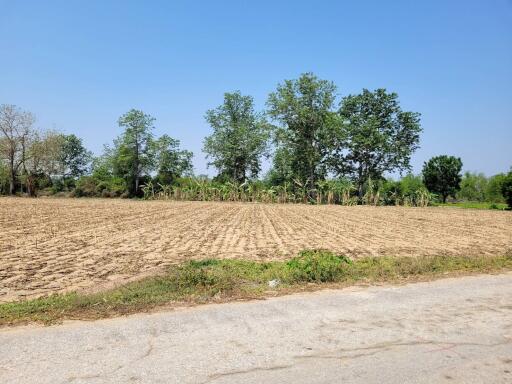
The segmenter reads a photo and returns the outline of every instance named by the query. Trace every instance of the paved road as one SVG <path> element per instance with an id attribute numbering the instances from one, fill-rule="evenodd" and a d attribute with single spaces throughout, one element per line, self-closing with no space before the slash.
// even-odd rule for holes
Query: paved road
<path id="1" fill-rule="evenodd" d="M 247 303 L 213 305 L 175 311 L 92 322 L 72 322 L 60 326 L 20 328 L 0 331 L 0 383 L 325 383 L 512 383 L 512 274 L 470 277 L 393 287 L 357 288 L 297 295 Z"/>

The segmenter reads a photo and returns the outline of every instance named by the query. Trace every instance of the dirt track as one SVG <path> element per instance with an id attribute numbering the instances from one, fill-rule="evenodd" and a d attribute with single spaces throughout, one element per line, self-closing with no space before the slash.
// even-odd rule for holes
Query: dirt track
<path id="1" fill-rule="evenodd" d="M 512 251 L 512 212 L 472 210 L 450 208 L 355 207 L 184 202 L 147 202 L 123 200 L 59 199 L 24 199 L 0 198 L 0 302 L 96 286 L 153 271 L 183 260 L 211 257 L 240 258 L 263 260 L 287 258 L 306 248 L 324 248 L 352 256 L 373 255 L 477 255 L 502 254 Z"/>

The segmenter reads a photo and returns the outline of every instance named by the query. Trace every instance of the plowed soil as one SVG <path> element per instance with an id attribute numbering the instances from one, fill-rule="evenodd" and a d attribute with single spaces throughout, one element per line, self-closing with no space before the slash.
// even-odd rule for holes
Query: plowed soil
<path id="1" fill-rule="evenodd" d="M 130 278 L 163 270 L 169 265 L 191 259 L 214 258 L 243 258 L 257 260 L 285 259 L 295 255 L 301 250 L 311 248 L 324 248 L 353 257 L 373 255 L 408 256 L 443 255 L 498 255 L 512 252 L 512 212 L 449 208 L 357 207 L 262 204 L 112 200 L 104 199 L 38 199 L 0 198 L 0 302 L 80 289 L 105 286 L 125 281 Z"/>

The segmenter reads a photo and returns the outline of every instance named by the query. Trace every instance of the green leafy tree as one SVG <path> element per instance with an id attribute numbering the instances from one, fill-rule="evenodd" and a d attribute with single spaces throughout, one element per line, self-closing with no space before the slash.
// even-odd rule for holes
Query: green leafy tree
<path id="1" fill-rule="evenodd" d="M 249 96 L 244 96 L 239 91 L 232 93 L 225 93 L 223 104 L 215 109 L 207 111 L 205 119 L 213 129 L 213 133 L 204 140 L 204 151 L 210 160 L 209 165 L 213 165 L 219 172 L 218 178 L 243 183 L 249 177 L 256 177 L 261 169 L 261 157 L 267 154 L 269 135 L 269 126 L 262 115 L 255 112 L 253 98 Z"/>
<path id="2" fill-rule="evenodd" d="M 62 144 L 61 142 L 60 159 L 62 176 L 65 177 L 77 178 L 87 173 L 92 159 L 92 153 L 86 149 L 83 144 L 82 139 L 73 134 L 68 135 L 61 135 Z"/>
<path id="3" fill-rule="evenodd" d="M 140 193 L 140 181 L 143 174 L 150 172 L 154 164 L 152 141 L 153 137 L 152 131 L 154 127 L 153 123 L 155 119 L 151 116 L 139 110 L 132 109 L 122 116 L 120 118 L 118 122 L 120 127 L 126 128 L 124 132 L 115 142 L 114 151 L 115 174 L 116 173 L 127 180 L 131 194 L 136 195 Z"/>
<path id="4" fill-rule="evenodd" d="M 460 190 L 457 194 L 457 198 L 462 200 L 471 201 L 479 201 L 481 202 L 486 201 L 486 193 L 488 185 L 488 181 L 484 174 L 481 173 L 479 174 L 469 172 L 465 172 L 463 176 L 460 185 Z"/>
<path id="5" fill-rule="evenodd" d="M 422 171 L 424 183 L 428 190 L 441 196 L 443 204 L 445 203 L 448 196 L 455 196 L 460 189 L 462 162 L 460 158 L 444 155 L 431 158 L 428 162 L 425 162 Z"/>
<path id="6" fill-rule="evenodd" d="M 385 89 L 378 89 L 372 92 L 365 88 L 361 94 L 348 96 L 343 99 L 339 112 L 341 123 L 330 159 L 330 164 L 333 171 L 339 175 L 351 177 L 355 181 L 360 199 L 363 195 L 365 182 L 370 179 L 375 180 L 382 179 L 385 172 L 410 170 L 410 159 L 412 154 L 419 146 L 419 136 L 422 130 L 420 123 L 420 114 L 415 112 L 402 111 L 396 93 L 387 93 Z"/>
<path id="7" fill-rule="evenodd" d="M 191 176 L 193 169 L 192 160 L 193 154 L 189 151 L 180 149 L 180 141 L 172 138 L 168 135 L 164 135 L 154 141 L 155 158 L 157 175 L 156 176 L 156 181 L 163 185 L 169 185 L 175 182 L 176 179 L 185 176 Z"/>
<path id="8" fill-rule="evenodd" d="M 286 151 L 287 165 L 296 179 L 310 190 L 315 188 L 317 181 L 325 179 L 327 172 L 326 157 L 329 151 L 329 144 L 339 120 L 337 115 L 333 109 L 336 97 L 336 87 L 332 82 L 320 79 L 311 73 L 305 73 L 295 80 L 287 80 L 277 86 L 277 90 L 269 95 L 267 103 L 268 113 L 279 125 L 275 132 L 275 140 L 278 150 Z M 284 156 L 285 152 L 276 152 L 281 158 L 274 162 L 274 166 L 280 166 L 280 162 Z"/>
<path id="9" fill-rule="evenodd" d="M 501 190 L 503 196 L 510 210 L 511 208 L 512 210 L 512 170 L 511 170 L 504 179 L 502 183 Z"/>
<path id="10" fill-rule="evenodd" d="M 489 178 L 487 184 L 485 194 L 485 200 L 490 202 L 499 203 L 504 203 L 504 197 L 502 193 L 502 187 L 503 183 L 507 176 L 506 174 L 500 173 Z"/>

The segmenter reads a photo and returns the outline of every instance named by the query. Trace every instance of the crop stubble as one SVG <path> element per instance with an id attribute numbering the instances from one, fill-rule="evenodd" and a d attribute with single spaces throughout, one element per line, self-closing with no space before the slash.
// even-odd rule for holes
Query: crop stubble
<path id="1" fill-rule="evenodd" d="M 263 204 L 114 200 L 98 199 L 30 199 L 0 198 L 0 302 L 33 297 L 83 288 L 96 287 L 164 269 L 171 264 L 190 259 L 215 258 L 244 258 L 256 260 L 286 259 L 307 248 L 323 248 L 355 257 L 361 256 L 496 255 L 512 252 L 512 214 L 508 212 L 445 208 L 417 208 L 356 206 L 352 207 Z"/>

